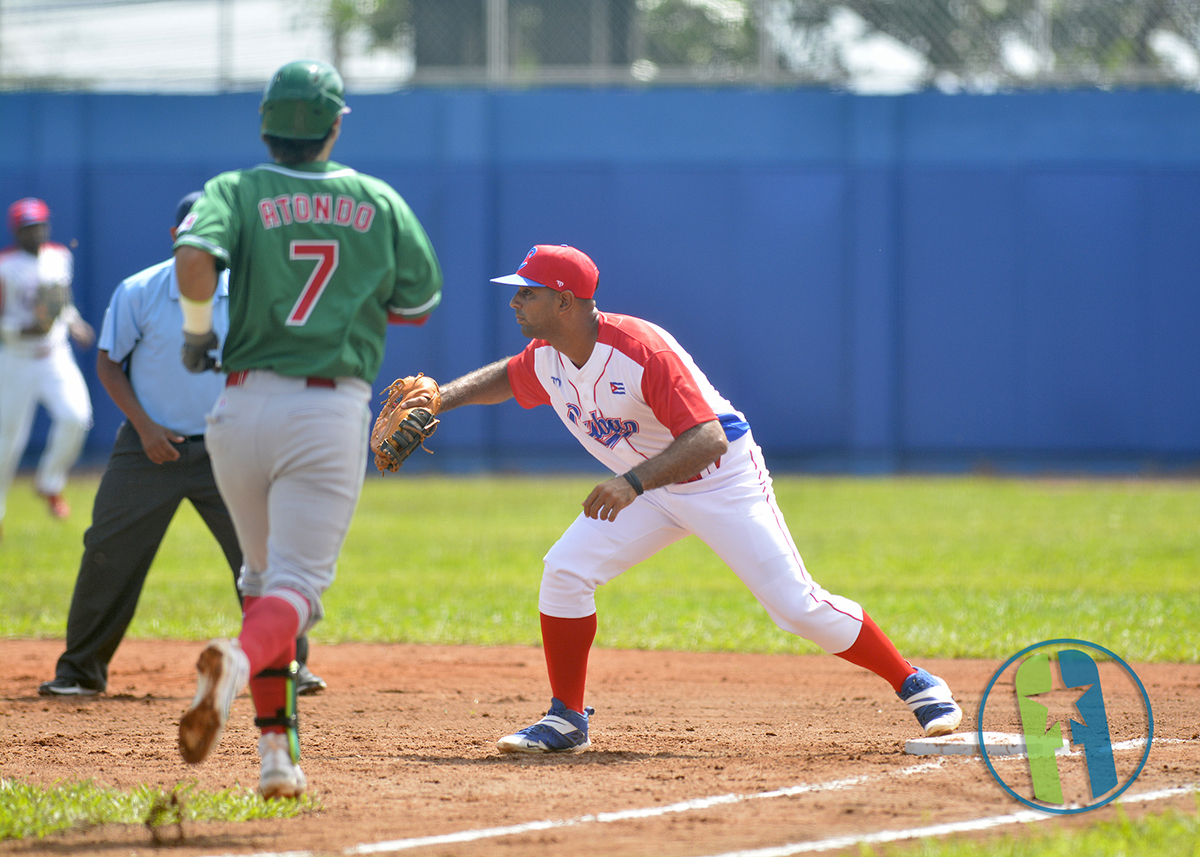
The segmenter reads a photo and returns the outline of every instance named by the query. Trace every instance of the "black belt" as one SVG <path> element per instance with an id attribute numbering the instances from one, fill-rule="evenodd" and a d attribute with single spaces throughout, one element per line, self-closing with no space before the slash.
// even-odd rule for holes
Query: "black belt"
<path id="1" fill-rule="evenodd" d="M 183 443 L 190 443 L 203 442 L 206 436 L 202 434 L 197 434 L 195 435 L 190 435 L 183 438 Z"/>

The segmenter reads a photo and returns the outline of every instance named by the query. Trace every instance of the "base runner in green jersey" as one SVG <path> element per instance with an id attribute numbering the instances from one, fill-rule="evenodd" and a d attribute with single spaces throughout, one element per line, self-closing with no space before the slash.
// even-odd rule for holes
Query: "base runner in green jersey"
<path id="1" fill-rule="evenodd" d="M 443 274 L 426 233 L 401 196 L 386 183 L 329 160 L 347 109 L 342 78 L 332 66 L 312 60 L 284 64 L 267 86 L 260 106 L 262 136 L 273 162 L 213 177 L 181 227 L 174 248 L 185 324 L 182 360 L 192 371 L 218 370 L 227 373 L 225 390 L 208 417 L 207 441 L 217 485 L 231 513 L 245 558 L 239 585 L 246 599 L 239 637 L 211 641 L 199 657 L 197 694 L 180 722 L 180 753 L 188 763 L 202 762 L 220 737 L 234 699 L 249 682 L 261 736 L 260 790 L 265 797 L 295 797 L 305 792 L 307 780 L 300 768 L 294 685 L 294 640 L 323 618 L 322 595 L 334 579 L 337 560 L 359 497 L 366 468 L 372 382 L 380 371 L 388 323 L 422 324 L 440 301 Z M 211 322 L 211 301 L 219 270 L 229 268 L 229 332 L 218 357 Z"/>

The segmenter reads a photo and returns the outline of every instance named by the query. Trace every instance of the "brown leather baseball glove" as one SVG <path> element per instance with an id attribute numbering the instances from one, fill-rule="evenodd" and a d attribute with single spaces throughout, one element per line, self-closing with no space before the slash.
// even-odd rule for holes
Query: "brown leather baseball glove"
<path id="1" fill-rule="evenodd" d="M 424 441 L 433 434 L 439 422 L 435 416 L 441 408 L 440 390 L 436 381 L 420 373 L 394 381 L 384 392 L 384 403 L 372 430 L 370 442 L 376 467 L 382 472 L 398 470 L 417 446 L 424 448 Z"/>

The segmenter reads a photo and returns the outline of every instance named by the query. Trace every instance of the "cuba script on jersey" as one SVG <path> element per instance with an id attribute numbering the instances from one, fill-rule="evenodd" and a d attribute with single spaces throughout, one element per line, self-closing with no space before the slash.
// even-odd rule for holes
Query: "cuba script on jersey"
<path id="1" fill-rule="evenodd" d="M 630 316 L 598 312 L 597 343 L 584 366 L 578 368 L 544 340 L 533 340 L 508 363 L 509 380 L 517 403 L 527 408 L 548 404 L 585 449 L 614 473 L 620 473 L 663 451 L 681 434 L 695 426 L 718 418 L 729 440 L 735 440 L 750 431 L 743 415 L 714 388 L 693 360 L 670 334 L 652 323 Z M 720 459 L 690 481 L 719 478 Z"/>
<path id="2" fill-rule="evenodd" d="M 595 410 L 591 411 L 588 419 L 581 421 L 582 412 L 579 406 L 573 403 L 567 403 L 567 410 L 568 417 L 572 423 L 582 426 L 592 438 L 611 449 L 623 440 L 627 440 L 638 433 L 639 427 L 636 421 L 617 418 L 606 418 L 602 416 Z"/>
<path id="3" fill-rule="evenodd" d="M 298 223 L 328 224 L 353 228 L 362 234 L 369 230 L 376 214 L 376 207 L 368 202 L 360 202 L 347 195 L 292 193 L 269 198 L 260 199 L 257 205 L 261 223 L 264 229 L 273 229 Z"/>

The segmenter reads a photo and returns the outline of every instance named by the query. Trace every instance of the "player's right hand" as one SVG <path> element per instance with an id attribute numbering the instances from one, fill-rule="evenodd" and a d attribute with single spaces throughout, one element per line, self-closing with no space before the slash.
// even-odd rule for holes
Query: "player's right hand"
<path id="1" fill-rule="evenodd" d="M 181 351 L 181 356 L 183 364 L 187 370 L 193 373 L 200 373 L 210 370 L 219 370 L 221 365 L 219 361 L 209 353 L 219 347 L 219 341 L 214 331 L 210 329 L 206 334 L 197 334 L 186 331 L 183 332 L 184 344 Z"/>
<path id="2" fill-rule="evenodd" d="M 614 521 L 620 511 L 630 505 L 639 496 L 623 477 L 618 476 L 597 485 L 582 503 L 583 511 L 586 517 L 602 521 Z"/>

